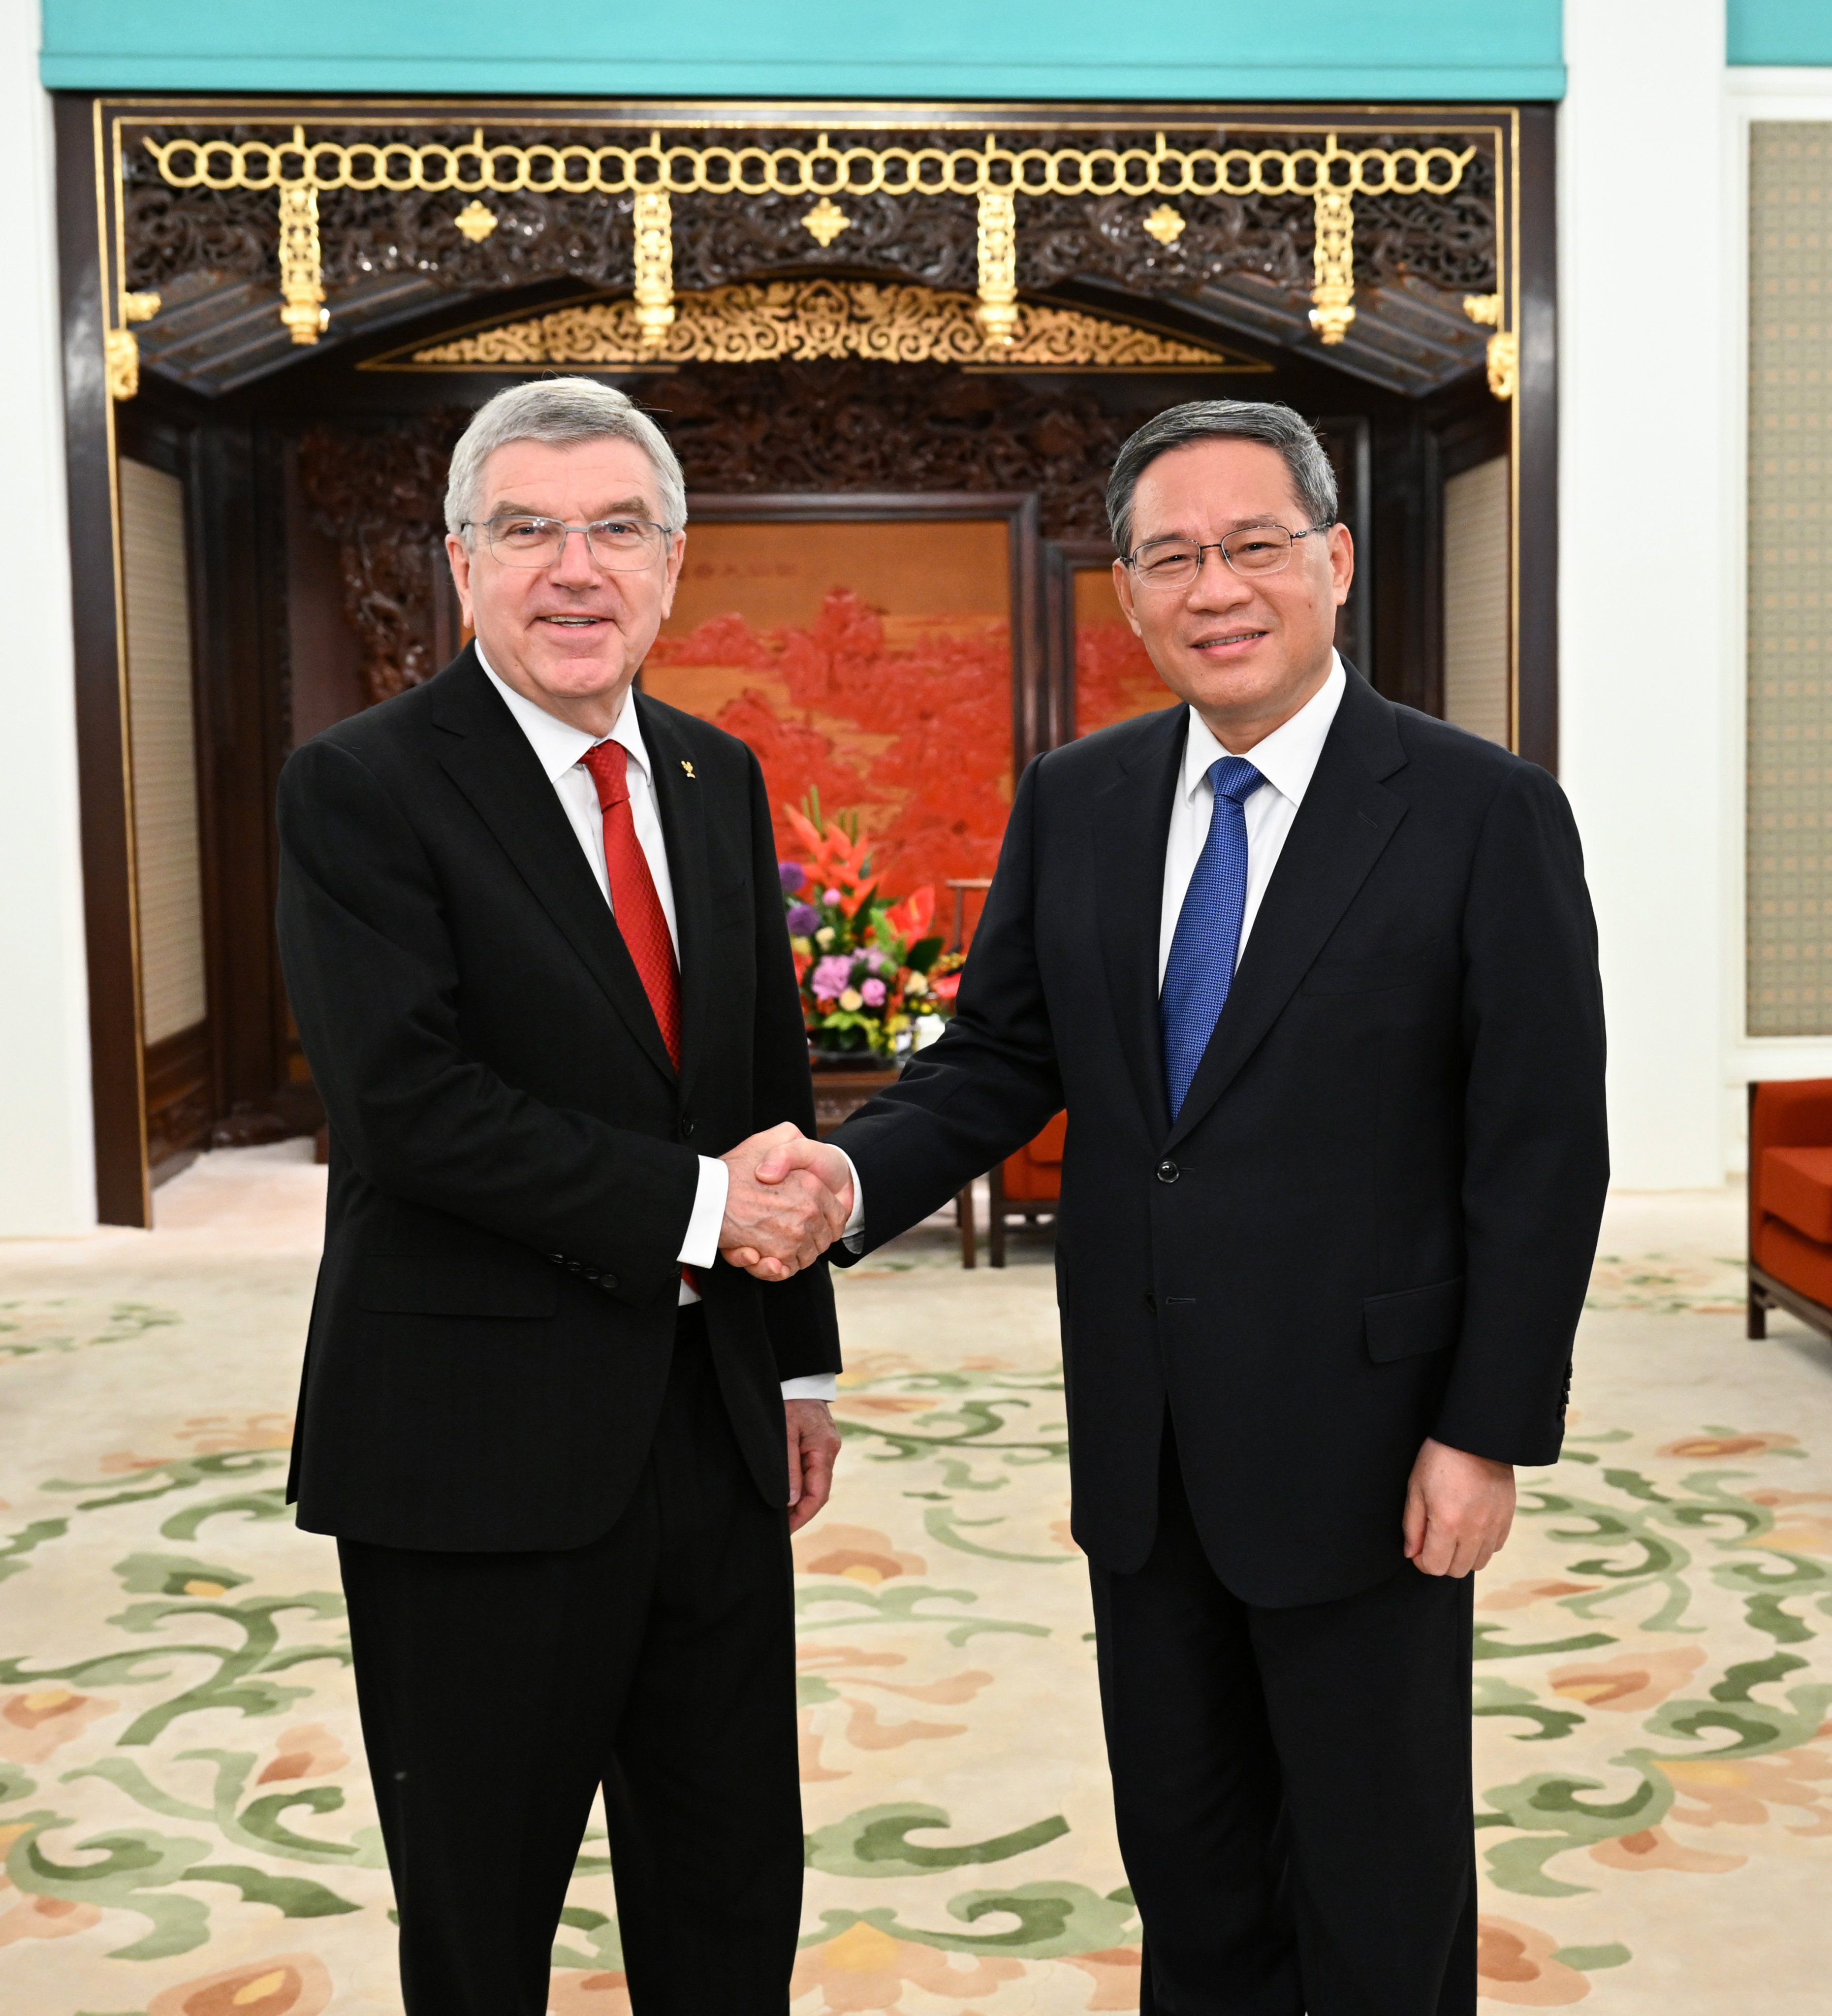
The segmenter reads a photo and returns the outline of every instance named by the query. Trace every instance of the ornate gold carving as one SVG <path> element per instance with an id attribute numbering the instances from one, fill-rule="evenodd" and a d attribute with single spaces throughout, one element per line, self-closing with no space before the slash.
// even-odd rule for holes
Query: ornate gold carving
<path id="1" fill-rule="evenodd" d="M 1501 315 L 1502 298 L 1499 292 L 1491 293 L 1465 295 L 1462 304 L 1464 312 L 1468 319 L 1479 325 L 1495 328 L 1499 326 Z"/>
<path id="2" fill-rule="evenodd" d="M 418 349 L 398 362 L 378 359 L 379 368 L 434 369 L 633 365 L 645 362 L 740 363 L 854 357 L 898 363 L 945 362 L 970 365 L 984 361 L 984 339 L 973 297 L 921 287 L 817 280 L 732 286 L 682 297 L 659 353 L 645 349 L 636 305 L 627 301 L 588 302 Z M 1017 333 L 998 358 L 1001 367 L 1035 370 L 1065 368 L 1147 370 L 1262 371 L 1268 367 L 1079 311 L 1029 304 L 1017 311 Z"/>
<path id="3" fill-rule="evenodd" d="M 105 374 L 110 398 L 117 402 L 131 400 L 137 395 L 139 380 L 139 360 L 137 340 L 130 329 L 120 328 L 107 330 L 105 337 Z"/>
<path id="4" fill-rule="evenodd" d="M 1016 233 L 1015 201 L 1009 189 L 987 188 L 979 193 L 977 230 L 978 305 L 974 315 L 988 348 L 1007 351 L 1013 344 L 1019 317 L 1016 275 Z"/>
<path id="5" fill-rule="evenodd" d="M 1143 221 L 1143 229 L 1160 244 L 1168 248 L 1186 229 L 1186 222 L 1180 212 L 1170 204 L 1161 203 Z"/>
<path id="6" fill-rule="evenodd" d="M 1172 147 L 1161 131 L 1150 147 L 1003 147 L 989 134 L 982 148 L 833 144 L 823 132 L 812 147 L 700 146 L 651 133 L 647 142 L 527 146 L 486 139 L 480 125 L 469 142 L 311 140 L 295 125 L 291 140 L 181 138 L 146 142 L 167 183 L 177 187 L 279 189 L 282 209 L 283 316 L 297 342 L 314 342 L 323 326 L 315 193 L 324 189 L 635 195 L 635 295 L 649 345 L 660 347 L 673 312 L 670 196 L 696 193 L 812 196 L 817 217 L 834 194 L 973 195 L 979 200 L 980 325 L 988 349 L 1006 347 L 1016 329 L 1015 195 L 1225 196 L 1310 194 L 1316 210 L 1312 321 L 1325 344 L 1339 344 L 1353 319 L 1353 197 L 1358 194 L 1447 194 L 1457 188 L 1477 147 L 1341 148 L 1332 131 L 1322 148 Z M 288 177 L 285 163 L 302 160 L 302 176 Z M 297 245 L 289 284 L 288 237 Z"/>
<path id="7" fill-rule="evenodd" d="M 1487 373 L 1488 387 L 1495 398 L 1505 401 L 1513 399 L 1517 388 L 1519 359 L 1517 334 L 1511 331 L 1499 331 L 1489 339 L 1487 347 Z"/>
<path id="8" fill-rule="evenodd" d="M 852 219 L 825 195 L 800 221 L 823 250 L 830 246 L 840 234 L 851 226 Z"/>
<path id="9" fill-rule="evenodd" d="M 643 352 L 652 355 L 661 350 L 674 320 L 671 199 L 666 192 L 651 188 L 640 190 L 635 196 L 633 214 L 635 315 Z"/>
<path id="10" fill-rule="evenodd" d="M 652 133 L 646 142 L 522 146 L 486 137 L 480 125 L 469 142 L 305 140 L 299 127 L 290 140 L 180 138 L 146 142 L 167 182 L 174 187 L 279 188 L 284 157 L 304 156 L 307 177 L 318 189 L 623 194 L 651 188 L 675 195 L 702 193 L 819 196 L 870 193 L 975 196 L 988 189 L 1021 194 L 1222 196 L 1315 193 L 1327 178 L 1350 194 L 1451 193 L 1477 150 L 1445 146 L 1341 149 L 1330 134 L 1325 148 L 1173 148 L 1160 131 L 1150 146 L 1007 149 L 989 135 L 982 148 L 834 144 L 822 133 L 813 146 L 701 146 Z"/>
<path id="11" fill-rule="evenodd" d="M 159 313 L 162 304 L 161 296 L 156 291 L 135 292 L 129 291 L 123 293 L 121 298 L 122 316 L 125 322 L 131 323 L 150 320 Z"/>
<path id="12" fill-rule="evenodd" d="M 495 213 L 473 197 L 452 219 L 455 228 L 472 243 L 480 243 L 495 230 L 498 221 Z"/>
<path id="13" fill-rule="evenodd" d="M 315 344 L 329 325 L 322 283 L 317 186 L 309 182 L 283 182 L 279 188 L 279 266 L 283 304 L 279 318 L 297 345 Z"/>

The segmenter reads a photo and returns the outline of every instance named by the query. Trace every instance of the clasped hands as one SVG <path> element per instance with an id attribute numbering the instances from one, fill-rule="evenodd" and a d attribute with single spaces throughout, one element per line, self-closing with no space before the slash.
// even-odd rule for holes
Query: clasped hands
<path id="1" fill-rule="evenodd" d="M 814 1262 L 843 1232 L 854 1206 L 851 1165 L 840 1150 L 804 1136 L 793 1123 L 784 1123 L 747 1139 L 721 1158 L 729 1171 L 727 1201 L 718 1242 L 721 1257 L 763 1282 L 781 1282 Z"/>

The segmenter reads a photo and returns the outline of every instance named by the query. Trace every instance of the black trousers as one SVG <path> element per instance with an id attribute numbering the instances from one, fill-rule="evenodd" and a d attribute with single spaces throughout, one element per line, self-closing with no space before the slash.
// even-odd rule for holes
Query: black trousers
<path id="1" fill-rule="evenodd" d="M 402 1992 L 408 2016 L 540 2016 L 547 2007 L 551 1946 L 594 1795 L 603 1785 L 626 1975 L 636 2016 L 763 2016 L 785 2011 L 799 1924 L 803 1850 L 797 1757 L 791 1572 L 785 1510 L 765 1506 L 744 1467 L 717 1388 L 699 1309 L 682 1312 L 668 1399 L 634 1501 L 610 1532 L 586 1547 L 545 1553 L 436 1553 L 340 1541 L 362 1727 L 398 1905 Z"/>
<path id="2" fill-rule="evenodd" d="M 1132 1575 L 1092 1570 L 1102 1697 L 1121 1853 L 1144 1927 L 1141 2016 L 1474 2016 L 1476 1928 L 1470 1753 L 1471 1581 L 1428 1577 L 1409 1564 L 1377 1588 L 1336 1602 L 1281 1609 L 1253 1607 L 1230 1594 L 1208 1564 L 1191 1518 L 1173 1438 L 1166 1427 L 1158 1535 L 1146 1566 Z"/>

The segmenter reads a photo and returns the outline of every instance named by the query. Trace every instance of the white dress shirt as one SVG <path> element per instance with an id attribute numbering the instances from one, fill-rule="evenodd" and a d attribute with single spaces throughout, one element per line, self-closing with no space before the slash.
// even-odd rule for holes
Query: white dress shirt
<path id="1" fill-rule="evenodd" d="M 1345 689 L 1346 677 L 1340 657 L 1333 653 L 1330 669 L 1321 689 L 1294 715 L 1244 754 L 1265 780 L 1244 802 L 1244 812 L 1248 852 L 1247 887 L 1236 953 L 1236 967 Z M 1192 707 L 1179 785 L 1173 805 L 1164 863 L 1158 962 L 1160 992 L 1182 905 L 1210 831 L 1215 795 L 1207 772 L 1217 760 L 1232 755 Z"/>
<path id="2" fill-rule="evenodd" d="M 628 699 L 608 737 L 596 738 L 550 714 L 507 685 L 489 665 L 480 640 L 476 646 L 480 664 L 522 730 L 553 789 L 607 905 L 611 898 L 603 837 L 603 815 L 596 783 L 581 760 L 601 740 L 615 740 L 628 752 L 627 776 L 634 829 L 650 872 L 678 964 L 680 940 L 671 879 L 652 779 L 651 767 L 636 710 Z M 709 1268 L 715 1262 L 730 1177 L 722 1161 L 701 1156 L 695 1199 L 678 1260 L 683 1266 Z M 783 1397 L 833 1400 L 837 1388 L 833 1374 L 807 1376 L 783 1382 Z M 683 1279 L 678 1296 L 683 1305 L 700 1301 L 698 1293 Z"/>

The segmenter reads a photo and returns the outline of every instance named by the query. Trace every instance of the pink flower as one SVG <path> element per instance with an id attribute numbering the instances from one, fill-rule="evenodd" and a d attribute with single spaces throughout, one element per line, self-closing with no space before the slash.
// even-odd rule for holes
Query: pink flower
<path id="1" fill-rule="evenodd" d="M 822 899 L 822 902 L 830 906 L 837 905 L 842 901 L 842 891 L 837 887 L 830 887 L 824 891 Z"/>
<path id="2" fill-rule="evenodd" d="M 850 985 L 852 963 L 851 955 L 830 955 L 819 960 L 814 969 L 810 985 L 818 1000 L 835 1000 Z"/>
<path id="3" fill-rule="evenodd" d="M 871 977 L 864 981 L 860 990 L 863 999 L 867 1006 L 882 1007 L 886 998 L 887 990 L 884 982 L 880 978 Z"/>

